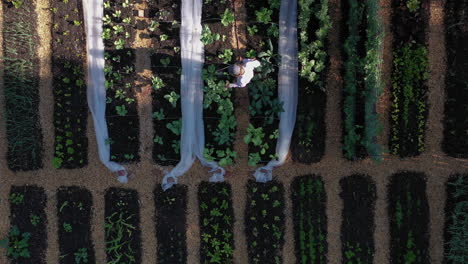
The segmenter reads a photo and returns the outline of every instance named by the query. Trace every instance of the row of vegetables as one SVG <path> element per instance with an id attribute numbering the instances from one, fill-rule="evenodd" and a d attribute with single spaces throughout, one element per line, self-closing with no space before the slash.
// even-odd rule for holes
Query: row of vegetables
<path id="1" fill-rule="evenodd" d="M 105 191 L 104 221 L 106 263 L 141 263 L 141 236 L 156 235 L 158 263 L 187 263 L 187 187 L 179 185 L 165 192 L 157 188 L 154 193 L 156 234 L 142 234 L 140 230 L 140 203 L 138 191 L 132 189 L 110 188 Z M 426 194 L 426 178 L 424 174 L 415 172 L 401 172 L 392 176 L 388 188 L 388 213 L 390 229 L 390 256 L 392 263 L 429 263 L 429 206 Z M 244 223 L 249 263 L 283 263 L 282 253 L 285 240 L 285 196 L 283 184 L 276 181 L 264 184 L 251 181 L 246 185 L 247 195 L 244 216 Z M 319 175 L 308 175 L 295 178 L 291 185 L 292 217 L 294 227 L 295 255 L 298 263 L 327 263 L 328 254 L 327 229 L 328 221 L 326 212 L 327 200 L 327 187 Z M 353 175 L 340 180 L 340 196 L 343 200 L 341 232 L 341 254 L 344 263 L 372 263 L 375 252 L 374 244 L 376 187 L 371 177 L 364 175 Z M 45 263 L 44 254 L 47 247 L 47 218 L 45 212 L 47 197 L 44 189 L 36 186 L 12 186 L 9 197 L 11 227 L 7 238 L 0 242 L 10 260 L 14 263 Z M 233 263 L 235 237 L 233 232 L 235 219 L 232 199 L 233 195 L 230 185 L 226 183 L 203 183 L 198 186 L 198 204 L 200 235 L 200 263 Z M 56 208 L 60 257 L 59 263 L 95 263 L 91 224 L 93 205 L 91 193 L 82 187 L 60 187 L 56 194 L 57 201 Z M 468 175 L 453 175 L 447 182 L 447 191 L 445 231 L 445 260 L 449 263 L 459 263 L 467 253 L 463 236 L 466 227 L 467 187 Z"/>
<path id="2" fill-rule="evenodd" d="M 181 73 L 180 46 L 180 1 L 148 1 L 149 20 L 142 22 L 134 17 L 134 2 L 129 0 L 104 1 L 103 38 L 105 45 L 105 68 L 107 99 L 106 116 L 108 124 L 112 160 L 123 162 L 139 161 L 139 122 L 136 95 L 136 51 L 133 47 L 137 28 L 146 32 L 140 38 L 150 38 L 152 48 L 145 52 L 150 54 L 152 78 L 146 82 L 152 86 L 154 131 L 153 160 L 160 165 L 176 165 L 180 155 L 181 109 L 180 80 Z M 343 156 L 352 160 L 369 156 L 378 161 L 384 149 L 376 142 L 381 129 L 376 104 L 382 89 L 379 66 L 383 32 L 379 21 L 377 0 L 343 0 L 342 36 L 344 61 L 343 68 Z M 34 170 L 42 167 L 43 144 L 39 111 L 39 87 L 35 3 L 4 0 L 4 84 L 6 128 L 8 143 L 8 164 L 11 170 Z M 393 2 L 392 33 L 394 37 L 393 48 L 389 150 L 392 154 L 407 157 L 418 155 L 424 150 L 427 109 L 428 52 L 426 43 L 429 11 L 427 0 L 402 0 Z M 49 10 L 52 17 L 52 56 L 55 140 L 53 165 L 57 168 L 78 168 L 86 166 L 88 149 L 86 136 L 87 122 L 85 68 L 85 35 L 81 2 L 75 0 L 63 1 L 52 1 Z M 226 89 L 225 84 L 230 78 L 222 69 L 236 60 L 236 36 L 231 33 L 237 20 L 233 2 L 221 0 L 206 0 L 202 20 L 202 41 L 205 46 L 205 62 L 203 71 L 204 91 L 204 116 L 206 140 L 205 156 L 209 160 L 216 160 L 223 166 L 234 164 L 237 155 L 233 146 L 237 126 L 234 114 L 235 105 L 234 101 L 235 89 Z M 303 163 L 319 162 L 323 155 L 325 146 L 325 127 L 326 81 L 329 63 L 328 40 L 331 23 L 329 2 L 325 0 L 304 0 L 298 2 L 299 58 L 300 73 L 298 114 L 291 149 L 294 160 Z M 244 141 L 249 147 L 249 165 L 254 166 L 274 158 L 275 146 L 278 135 L 278 114 L 284 110 L 277 96 L 279 0 L 247 2 L 246 47 L 245 57 L 259 59 L 262 64 L 248 88 L 250 101 L 250 121 Z M 451 156 L 466 157 L 466 102 L 460 101 L 466 91 L 462 68 L 466 61 L 465 40 L 466 13 L 461 12 L 467 1 L 450 1 L 446 2 L 447 76 L 447 95 L 443 149 Z"/>

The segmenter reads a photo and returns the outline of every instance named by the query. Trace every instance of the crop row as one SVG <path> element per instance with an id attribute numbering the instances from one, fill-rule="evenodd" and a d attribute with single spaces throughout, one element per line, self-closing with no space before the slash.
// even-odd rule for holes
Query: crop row
<path id="1" fill-rule="evenodd" d="M 298 55 L 300 72 L 298 106 L 296 124 L 291 147 L 293 160 L 304 163 L 318 162 L 324 154 L 325 144 L 325 127 L 326 79 L 329 57 L 327 53 L 328 41 L 328 36 L 331 26 L 331 20 L 329 14 L 329 4 L 328 0 L 303 0 L 298 2 L 298 17 L 299 53 Z"/>
<path id="2" fill-rule="evenodd" d="M 390 230 L 391 263 L 429 263 L 429 206 L 426 194 L 426 178 L 424 174 L 415 172 L 401 172 L 392 176 L 388 188 L 388 210 Z M 285 201 L 283 184 L 274 181 L 266 184 L 249 181 L 244 216 L 249 263 L 283 263 L 282 250 L 285 228 Z M 308 175 L 296 178 L 291 185 L 292 215 L 294 227 L 295 255 L 298 263 L 326 263 L 328 254 L 326 205 L 327 201 L 326 187 L 321 177 L 316 175 Z M 13 186 L 9 194 L 10 212 L 10 231 L 5 239 L 0 241 L 0 246 L 7 249 L 6 254 L 13 263 L 30 263 L 31 258 L 37 263 L 45 263 L 45 250 L 47 246 L 47 220 L 45 210 L 47 199 L 44 189 L 36 186 Z M 342 260 L 346 263 L 372 263 L 374 254 L 374 213 L 376 197 L 376 186 L 369 176 L 353 175 L 340 180 L 341 191 L 340 196 L 343 201 L 341 232 Z M 198 200 L 200 235 L 200 263 L 234 263 L 234 212 L 231 187 L 226 183 L 201 183 L 198 187 Z M 105 248 L 108 263 L 141 263 L 140 201 L 138 192 L 130 189 L 110 188 L 105 191 L 105 210 L 104 214 Z M 94 247 L 91 237 L 91 225 L 93 205 L 91 193 L 86 189 L 72 186 L 58 188 L 56 206 L 60 259 L 60 263 L 95 263 Z M 187 187 L 178 185 L 165 192 L 158 188 L 154 190 L 155 220 L 158 263 L 187 263 Z M 467 191 L 466 186 L 467 175 L 453 175 L 447 183 L 447 201 L 445 211 L 445 256 L 448 263 L 463 263 L 466 256 L 464 237 L 466 226 Z"/>
<path id="3" fill-rule="evenodd" d="M 466 68 L 468 64 L 468 15 L 466 11 L 468 8 L 468 0 L 447 0 L 445 8 L 445 29 L 447 58 L 446 81 L 445 125 L 443 147 L 444 151 L 451 156 L 462 158 L 468 158 L 468 124 L 467 120 L 468 112 L 468 106 L 465 98 L 468 98 L 468 77 L 466 73 Z"/>
<path id="4" fill-rule="evenodd" d="M 380 68 L 381 60 L 380 56 L 382 39 L 383 33 L 378 14 L 379 6 L 379 1 L 373 0 L 343 0 L 344 6 L 342 10 L 348 10 L 343 21 L 346 24 L 344 48 L 344 75 L 343 108 L 344 127 L 343 144 L 344 156 L 348 159 L 352 160 L 368 156 L 375 160 L 380 160 L 382 150 L 380 145 L 375 141 L 380 129 L 379 117 L 376 111 L 376 103 L 381 93 L 382 87 L 382 83 L 380 79 Z"/>
<path id="5" fill-rule="evenodd" d="M 2 1 L 3 9 L 3 65 L 4 73 L 3 78 L 5 102 L 5 110 L 6 128 L 6 134 L 8 142 L 7 160 L 9 168 L 14 171 L 38 169 L 42 167 L 42 156 L 43 150 L 39 111 L 39 96 L 38 59 L 36 51 L 38 41 L 37 26 L 37 16 L 35 12 L 35 1 Z"/>
<path id="6" fill-rule="evenodd" d="M 180 156 L 180 139 L 182 122 L 181 117 L 181 94 L 180 79 L 182 71 L 181 66 L 180 25 L 181 27 L 181 0 L 175 1 L 164 0 L 162 1 L 149 1 L 149 14 L 150 22 L 146 25 L 153 48 L 151 52 L 151 68 L 153 75 L 151 81 L 153 92 L 152 91 L 153 105 L 153 121 L 154 131 L 153 160 L 159 164 L 166 165 L 176 165 Z"/>
<path id="7" fill-rule="evenodd" d="M 52 34 L 52 50 L 53 54 L 52 61 L 53 74 L 54 112 L 55 139 L 53 164 L 55 168 L 79 168 L 84 167 L 87 163 L 87 139 L 86 135 L 87 117 L 88 113 L 86 99 L 86 83 L 84 74 L 86 53 L 85 48 L 86 47 L 82 6 L 81 2 L 76 0 L 64 1 L 60 1 L 56 0 L 51 3 L 51 10 L 53 19 Z"/>
<path id="8" fill-rule="evenodd" d="M 107 100 L 106 103 L 106 116 L 109 134 L 108 144 L 110 144 L 111 154 L 111 160 L 122 162 L 139 161 L 139 121 L 134 87 L 135 75 L 135 50 L 131 48 L 135 37 L 133 10 L 133 1 L 127 0 L 117 0 L 115 1 L 104 1 L 104 10 L 102 39 L 104 40 L 105 52 L 105 83 Z"/>
<path id="9" fill-rule="evenodd" d="M 247 14 L 247 21 L 252 21 L 247 24 L 247 45 L 246 58 L 256 58 L 260 61 L 261 65 L 256 71 L 255 75 L 248 87 L 250 103 L 249 109 L 250 117 L 250 122 L 247 130 L 247 134 L 244 138 L 244 142 L 249 145 L 249 153 L 248 162 L 250 166 L 254 166 L 258 164 L 267 162 L 275 157 L 275 152 L 276 141 L 279 136 L 278 126 L 279 124 L 278 114 L 283 111 L 282 102 L 279 101 L 277 87 L 278 66 L 279 62 L 278 49 L 277 45 L 279 34 L 279 18 L 280 0 L 270 0 L 266 1 L 250 1 L 246 4 Z"/>
<path id="10" fill-rule="evenodd" d="M 233 148 L 237 123 L 234 114 L 234 99 L 235 89 L 230 88 L 226 88 L 226 84 L 230 79 L 228 73 L 219 69 L 224 68 L 233 63 L 235 59 L 235 47 L 231 44 L 233 36 L 231 33 L 234 26 L 235 20 L 233 1 L 219 0 L 205 0 L 202 15 L 202 35 L 201 40 L 205 48 L 205 59 L 204 68 L 202 72 L 202 78 L 204 82 L 204 99 L 203 103 L 204 111 L 204 118 L 206 142 L 205 147 L 205 159 L 218 161 L 221 166 L 231 165 L 236 157 L 236 153 Z"/>
<path id="11" fill-rule="evenodd" d="M 394 11 L 392 21 L 394 38 L 393 45 L 393 66 L 391 79 L 392 81 L 392 94 L 390 148 L 391 153 L 403 157 L 415 156 L 424 151 L 424 134 L 426 125 L 427 111 L 427 86 L 425 82 L 428 78 L 428 68 L 427 45 L 425 40 L 428 21 L 428 8 L 426 0 L 400 0 L 394 2 Z"/>

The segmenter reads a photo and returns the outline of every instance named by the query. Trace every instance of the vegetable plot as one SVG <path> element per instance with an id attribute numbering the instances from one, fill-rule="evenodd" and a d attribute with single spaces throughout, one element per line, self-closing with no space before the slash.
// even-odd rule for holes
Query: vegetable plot
<path id="1" fill-rule="evenodd" d="M 429 263 L 428 251 L 429 241 L 428 225 L 429 221 L 429 207 L 426 195 L 426 180 L 424 174 L 411 172 L 404 172 L 393 175 L 388 192 L 389 201 L 390 233 L 391 237 L 390 242 L 390 249 L 391 263 L 416 263 L 420 264 Z"/>
<path id="2" fill-rule="evenodd" d="M 39 78 L 38 74 L 39 64 L 36 52 L 36 46 L 39 41 L 36 30 L 37 26 L 37 17 L 35 10 L 36 1 L 2 1 L 3 7 L 3 59 L 4 76 L 3 76 L 5 103 L 5 109 L 6 127 L 6 134 L 8 142 L 7 160 L 9 168 L 14 171 L 23 170 L 34 170 L 42 167 L 42 130 L 40 125 L 39 106 Z"/>
<path id="3" fill-rule="evenodd" d="M 86 55 L 85 50 L 86 46 L 83 19 L 82 2 L 75 0 L 64 1 L 54 0 L 51 4 L 51 10 L 53 19 L 52 34 L 52 49 L 53 53 L 52 62 L 53 71 L 54 115 L 55 137 L 55 149 L 53 162 L 54 168 L 79 168 L 84 167 L 87 163 L 87 146 L 88 142 L 86 137 L 87 115 L 88 115 L 86 93 L 86 83 L 84 74 Z"/>
<path id="4" fill-rule="evenodd" d="M 446 85 L 446 95 L 444 128 L 444 138 L 442 147 L 447 154 L 454 157 L 463 158 L 468 158 L 468 104 L 465 98 L 468 98 L 468 77 L 466 73 L 468 62 L 468 16 L 466 11 L 468 8 L 468 0 L 447 0 L 445 7 L 445 23 L 447 62 Z"/>
<path id="5" fill-rule="evenodd" d="M 214 160 L 218 162 L 220 166 L 232 165 L 237 154 L 233 149 L 233 145 L 237 125 L 234 113 L 234 101 L 235 88 L 226 88 L 226 83 L 233 78 L 229 76 L 226 70 L 219 70 L 233 64 L 235 59 L 234 48 L 231 43 L 232 35 L 231 33 L 235 18 L 234 15 L 233 2 L 230 0 L 204 0 L 202 16 L 202 36 L 201 40 L 205 47 L 205 64 L 202 72 L 202 76 L 204 83 L 204 109 L 205 139 L 205 158 L 210 161 Z"/>
<path id="6" fill-rule="evenodd" d="M 162 165 L 176 165 L 180 159 L 180 141 L 182 121 L 181 116 L 180 79 L 181 75 L 180 32 L 181 20 L 180 16 L 181 8 L 181 1 L 164 0 L 158 1 L 153 0 L 148 2 L 150 22 L 148 28 L 154 49 L 151 56 L 151 68 L 153 75 L 151 82 L 153 90 L 152 96 L 153 100 L 153 123 L 155 134 L 154 133 L 153 157 L 154 161 Z"/>
<path id="7" fill-rule="evenodd" d="M 376 143 L 376 138 L 381 129 L 375 107 L 377 101 L 381 93 L 382 85 L 380 78 L 381 47 L 383 32 L 378 15 L 379 1 L 375 0 L 343 0 L 342 4 L 343 8 L 345 26 L 344 59 L 343 115 L 344 123 L 343 146 L 344 156 L 348 159 L 353 160 L 364 157 L 368 155 L 375 160 L 380 160 L 382 150 L 380 145 Z"/>
<path id="8" fill-rule="evenodd" d="M 353 175 L 340 180 L 341 191 L 340 195 L 344 203 L 342 214 L 341 241 L 342 245 L 342 262 L 347 264 L 358 263 L 373 263 L 374 250 L 374 243 L 373 234 L 375 229 L 374 218 L 374 213 L 376 197 L 376 188 L 369 176 L 359 175 Z"/>
<path id="9" fill-rule="evenodd" d="M 47 245 L 47 221 L 45 212 L 46 202 L 46 195 L 43 189 L 35 186 L 12 186 L 9 197 L 11 216 L 10 214 L 11 225 L 9 234 L 7 239 L 0 241 L 0 246 L 7 248 L 7 255 L 12 264 L 26 264 L 30 263 L 45 264 L 45 252 Z"/>
<path id="10" fill-rule="evenodd" d="M 283 111 L 282 103 L 278 98 L 278 67 L 279 59 L 277 46 L 279 33 L 279 16 L 280 0 L 270 0 L 266 1 L 247 1 L 246 5 L 248 25 L 247 26 L 247 48 L 246 57 L 251 58 L 256 57 L 262 65 L 256 69 L 255 75 L 248 87 L 250 102 L 249 110 L 250 114 L 250 123 L 247 130 L 247 134 L 244 138 L 244 142 L 249 145 L 249 157 L 248 162 L 250 166 L 255 166 L 260 163 L 265 163 L 276 157 L 275 152 L 276 142 L 279 135 L 278 127 L 279 123 L 278 114 Z"/>
<path id="11" fill-rule="evenodd" d="M 428 69 L 427 46 L 425 39 L 428 20 L 427 0 L 400 0 L 394 2 L 392 23 L 394 35 L 394 41 L 393 46 L 394 52 L 392 76 L 392 97 L 390 145 L 391 153 L 403 157 L 415 156 L 424 151 L 424 137 L 427 114 L 427 86 L 425 83 L 428 77 Z"/>
<path id="12" fill-rule="evenodd" d="M 136 191 L 128 189 L 111 188 L 106 190 L 105 199 L 105 241 L 107 257 L 107 264 L 118 264 L 122 263 L 131 264 L 137 264 L 141 263 L 141 245 L 139 223 L 139 207 L 138 194 Z"/>
<path id="13" fill-rule="evenodd" d="M 283 187 L 280 183 L 273 181 L 266 183 L 258 183 L 250 180 L 247 186 L 248 192 L 248 196 L 245 215 L 245 231 L 247 239 L 248 254 L 249 258 L 249 263 L 254 264 L 260 263 L 265 264 L 278 264 L 282 263 L 282 247 L 284 243 L 284 223 L 285 219 L 284 212 L 284 191 Z"/>
<path id="14" fill-rule="evenodd" d="M 91 237 L 91 221 L 92 199 L 91 194 L 88 190 L 77 187 L 61 187 L 57 193 L 57 208 L 60 255 L 59 261 L 64 264 L 69 263 L 95 263 L 94 249 Z"/>
<path id="15" fill-rule="evenodd" d="M 200 184 L 198 193 L 200 216 L 200 235 L 201 239 L 200 252 L 200 263 L 222 263 L 224 264 L 233 263 L 234 238 L 233 234 L 234 216 L 231 197 L 232 195 L 230 185 L 226 183 L 210 183 L 204 182 Z"/>
<path id="16" fill-rule="evenodd" d="M 463 175 L 455 175 L 450 178 L 447 184 L 447 200 L 445 210 L 445 257 L 445 263 L 455 264 L 456 263 L 466 263 L 468 260 L 468 247 L 467 249 L 466 244 L 468 225 L 468 174 Z"/>
<path id="17" fill-rule="evenodd" d="M 187 186 L 176 185 L 166 191 L 162 191 L 161 187 L 157 187 L 154 192 L 154 198 L 156 209 L 156 238 L 158 243 L 157 248 L 157 257 L 158 263 L 165 264 L 182 264 L 187 262 L 186 226 L 187 200 Z"/>
<path id="18" fill-rule="evenodd" d="M 325 142 L 325 132 L 326 76 L 328 66 L 327 41 L 329 31 L 331 27 L 331 21 L 328 13 L 329 5 L 328 0 L 300 0 L 298 4 L 299 65 L 300 72 L 299 85 L 298 107 L 296 123 L 291 147 L 293 160 L 304 163 L 318 162 L 324 154 Z"/>
<path id="19" fill-rule="evenodd" d="M 312 175 L 297 177 L 293 182 L 291 187 L 292 191 L 293 211 L 294 230 L 295 244 L 295 248 L 297 263 L 304 264 L 323 264 L 327 263 L 327 257 L 328 247 L 326 239 L 327 233 L 326 200 L 326 194 L 323 182 L 320 176 Z"/>
<path id="20" fill-rule="evenodd" d="M 111 160 L 121 162 L 139 161 L 139 121 L 134 87 L 135 73 L 135 52 L 132 48 L 132 43 L 134 39 L 134 34 L 132 12 L 133 1 L 127 0 L 104 1 L 103 33 L 102 37 L 104 41 L 105 49 L 105 70 L 107 101 L 106 112 L 106 116 L 109 133 L 108 143 L 111 148 Z"/>

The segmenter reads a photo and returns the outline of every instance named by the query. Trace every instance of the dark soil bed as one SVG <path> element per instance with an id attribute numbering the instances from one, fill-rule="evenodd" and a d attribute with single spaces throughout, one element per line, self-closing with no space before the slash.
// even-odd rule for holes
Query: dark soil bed
<path id="1" fill-rule="evenodd" d="M 105 199 L 105 238 L 106 244 L 107 262 L 115 261 L 116 263 L 137 264 L 141 263 L 141 247 L 140 220 L 139 216 L 140 204 L 137 191 L 129 189 L 114 188 L 110 188 L 106 190 Z"/>
<path id="2" fill-rule="evenodd" d="M 282 249 L 284 242 L 284 224 L 285 220 L 284 209 L 284 189 L 281 183 L 273 181 L 266 183 L 258 183 L 251 180 L 247 184 L 248 194 L 245 215 L 245 232 L 247 239 L 248 256 L 250 264 L 255 264 L 259 263 L 266 264 L 278 264 L 282 263 Z"/>
<path id="3" fill-rule="evenodd" d="M 323 264 L 327 263 L 327 254 L 328 250 L 327 237 L 326 197 L 326 194 L 323 182 L 320 176 L 314 175 L 308 175 L 296 178 L 291 185 L 292 193 L 294 230 L 295 243 L 296 263 L 305 264 Z"/>
<path id="4" fill-rule="evenodd" d="M 133 4 L 127 5 L 124 0 L 117 0 L 115 1 L 109 1 L 109 6 L 104 8 L 104 17 L 109 16 L 109 21 L 104 20 L 103 33 L 105 48 L 105 67 L 107 99 L 106 116 L 110 139 L 109 140 L 111 151 L 111 160 L 121 162 L 126 162 L 137 161 L 140 159 L 139 152 L 139 122 L 137 105 L 134 82 L 136 78 L 135 69 L 135 51 L 132 47 L 132 43 L 135 37 L 133 10 Z M 120 11 L 120 15 L 116 14 Z"/>
<path id="5" fill-rule="evenodd" d="M 428 228 L 429 222 L 429 207 L 426 194 L 426 178 L 424 174 L 413 172 L 402 172 L 393 175 L 388 190 L 389 203 L 388 208 L 390 223 L 390 251 L 391 263 L 416 263 L 421 264 L 430 263 L 429 258 L 429 232 Z"/>
<path id="6" fill-rule="evenodd" d="M 176 165 L 180 158 L 180 139 L 181 117 L 181 98 L 177 98 L 175 102 L 171 103 L 167 96 L 172 95 L 172 98 L 180 97 L 181 60 L 180 47 L 180 20 L 181 0 L 176 1 L 162 0 L 160 1 L 149 1 L 149 17 L 152 21 L 147 26 L 150 32 L 149 36 L 152 40 L 151 63 L 151 69 L 153 73 L 152 87 L 153 109 L 153 123 L 154 131 L 153 160 L 160 165 Z"/>
<path id="7" fill-rule="evenodd" d="M 60 263 L 64 264 L 71 263 L 95 263 L 95 258 L 93 244 L 91 236 L 92 199 L 91 193 L 87 190 L 79 187 L 74 186 L 72 187 L 61 187 L 57 193 L 57 209 L 59 236 L 60 258 Z"/>
<path id="8" fill-rule="evenodd" d="M 158 242 L 157 251 L 157 257 L 158 263 L 165 264 L 182 264 L 187 262 L 186 226 L 187 227 L 186 219 L 187 207 L 187 186 L 176 185 L 165 192 L 159 187 L 157 187 L 154 192 L 155 197 L 156 215 L 156 238 Z"/>
<path id="9" fill-rule="evenodd" d="M 427 86 L 426 82 L 428 69 L 427 46 L 425 38 L 427 29 L 429 14 L 429 5 L 427 0 L 420 1 L 419 5 L 416 10 L 410 9 L 408 7 L 407 1 L 403 0 L 393 1 L 393 15 L 392 20 L 393 42 L 392 95 L 392 105 L 390 121 L 391 125 L 390 142 L 390 147 L 391 153 L 403 157 L 409 157 L 419 155 L 424 149 L 424 133 L 426 124 L 427 112 Z"/>
<path id="10" fill-rule="evenodd" d="M 38 70 L 39 63 L 36 50 L 39 39 L 36 31 L 37 27 L 37 16 L 35 12 L 35 1 L 26 1 L 18 8 L 13 7 L 12 2 L 2 1 L 3 7 L 3 59 L 4 74 L 3 79 L 3 94 L 5 98 L 5 110 L 6 128 L 6 135 L 8 142 L 7 160 L 9 168 L 14 171 L 42 169 L 42 157 L 43 153 L 42 132 L 39 113 L 39 81 Z"/>
<path id="11" fill-rule="evenodd" d="M 55 0 L 51 4 L 53 21 L 52 32 L 52 50 L 53 54 L 52 59 L 53 74 L 54 110 L 55 144 L 54 167 L 71 169 L 84 167 L 87 163 L 87 151 L 88 141 L 86 135 L 87 117 L 88 113 L 86 96 L 85 63 L 85 52 L 86 44 L 84 28 L 82 1 L 72 0 L 67 2 Z"/>
<path id="12" fill-rule="evenodd" d="M 374 239 L 373 234 L 375 229 L 374 218 L 374 213 L 376 197 L 376 190 L 375 185 L 369 176 L 359 175 L 353 175 L 340 180 L 341 191 L 340 196 L 343 200 L 344 206 L 342 213 L 341 239 L 342 247 L 342 262 L 347 264 L 358 263 L 373 263 L 374 250 Z"/>
<path id="13" fill-rule="evenodd" d="M 445 110 L 443 150 L 450 156 L 460 158 L 468 158 L 468 104 L 466 98 L 468 98 L 468 76 L 466 73 L 468 62 L 468 15 L 466 11 L 468 8 L 468 0 L 447 0 L 445 8 L 445 24 L 447 61 L 446 84 L 446 97 Z"/>
<path id="14" fill-rule="evenodd" d="M 202 182 L 199 187 L 198 197 L 200 214 L 199 218 L 200 230 L 200 263 L 221 263 L 226 264 L 233 263 L 234 237 L 233 235 L 234 215 L 232 204 L 232 194 L 230 185 L 226 183 L 214 183 Z"/>
<path id="15" fill-rule="evenodd" d="M 444 263 L 451 264 L 466 262 L 468 255 L 468 249 L 466 245 L 468 218 L 467 214 L 468 210 L 468 174 L 462 175 L 454 175 L 449 178 L 446 188 L 447 194 L 447 198 L 445 208 L 444 249 L 445 252 Z"/>
<path id="16" fill-rule="evenodd" d="M 10 193 L 10 214 L 11 227 L 17 227 L 20 233 L 20 234 L 29 233 L 31 238 L 26 242 L 29 253 L 29 257 L 20 257 L 16 259 L 10 258 L 12 264 L 45 264 L 45 256 L 47 244 L 47 222 L 45 210 L 47 198 L 43 188 L 35 186 L 12 186 Z M 11 241 L 16 239 L 10 238 L 10 246 L 12 246 Z"/>

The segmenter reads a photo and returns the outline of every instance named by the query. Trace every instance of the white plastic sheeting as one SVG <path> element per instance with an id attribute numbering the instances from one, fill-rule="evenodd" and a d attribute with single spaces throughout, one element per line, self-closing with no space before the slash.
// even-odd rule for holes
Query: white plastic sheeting
<path id="1" fill-rule="evenodd" d="M 207 161 L 204 157 L 204 147 L 205 141 L 203 117 L 203 92 L 202 69 L 204 61 L 204 47 L 200 39 L 202 30 L 201 22 L 202 6 L 202 0 L 182 0 L 182 19 L 180 33 L 182 66 L 181 87 L 182 118 L 181 141 L 180 147 L 181 159 L 174 169 L 165 174 L 162 183 L 163 191 L 168 189 L 177 183 L 177 178 L 189 170 L 197 157 L 204 166 L 212 167 L 210 172 L 214 172 L 210 179 L 211 182 L 224 181 L 225 170 L 214 162 Z"/>
<path id="2" fill-rule="evenodd" d="M 295 123 L 296 117 L 298 94 L 298 63 L 297 24 L 297 0 L 282 0 L 281 3 L 279 28 L 280 32 L 279 39 L 279 53 L 281 60 L 278 77 L 278 90 L 279 100 L 283 102 L 284 112 L 280 113 L 279 136 L 276 148 L 277 160 L 272 160 L 265 166 L 257 169 L 254 174 L 257 182 L 267 182 L 272 180 L 272 171 L 274 167 L 283 165 L 286 160 L 288 154 Z"/>
<path id="3" fill-rule="evenodd" d="M 118 180 L 123 183 L 128 182 L 127 172 L 124 167 L 117 163 L 110 161 L 110 145 L 105 143 L 108 138 L 108 131 L 105 117 L 106 107 L 106 95 L 104 69 L 105 62 L 104 59 L 104 44 L 101 36 L 102 32 L 103 0 L 84 0 L 83 4 L 86 36 L 88 69 L 87 92 L 88 105 L 93 117 L 94 124 L 99 155 L 101 161 L 107 168 L 113 172 L 124 170 L 126 175 L 118 176 Z"/>

